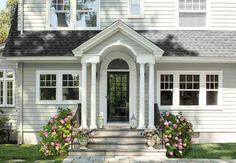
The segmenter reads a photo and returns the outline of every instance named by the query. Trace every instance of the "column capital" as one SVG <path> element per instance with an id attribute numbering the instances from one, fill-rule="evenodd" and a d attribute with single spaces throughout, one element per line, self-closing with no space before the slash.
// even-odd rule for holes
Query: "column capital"
<path id="1" fill-rule="evenodd" d="M 90 56 L 83 56 L 81 59 L 81 63 L 89 63 L 94 64 L 92 63 L 96 64 L 100 62 L 100 56 L 96 56 L 92 55 Z"/>
<path id="2" fill-rule="evenodd" d="M 137 56 L 137 63 L 142 64 L 151 63 L 155 64 L 155 57 L 151 55 L 144 55 L 140 56 Z"/>

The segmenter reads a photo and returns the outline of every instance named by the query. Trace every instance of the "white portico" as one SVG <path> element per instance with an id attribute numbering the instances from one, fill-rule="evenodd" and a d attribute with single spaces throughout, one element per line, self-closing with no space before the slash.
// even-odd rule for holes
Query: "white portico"
<path id="1" fill-rule="evenodd" d="M 82 68 L 82 117 L 81 124 L 83 128 L 96 128 L 98 114 L 102 111 L 104 118 L 104 123 L 125 122 L 128 124 L 132 116 L 135 116 L 138 121 L 137 127 L 140 129 L 149 128 L 154 128 L 154 72 L 155 60 L 164 53 L 161 49 L 120 21 L 117 21 L 109 27 L 104 30 L 91 39 L 80 46 L 73 51 L 74 55 L 81 58 Z M 148 101 L 147 106 L 145 103 L 145 94 L 148 94 Z M 145 112 L 148 108 L 148 119 L 145 120 Z M 91 90 L 89 95 L 86 88 L 90 85 Z M 149 82 L 149 88 L 145 90 L 145 84 Z M 148 81 L 145 81 L 145 76 L 148 75 Z M 89 66 L 90 70 L 90 75 L 87 70 Z M 91 80 L 87 81 L 88 75 Z M 90 108 L 87 107 L 89 102 L 90 104 Z M 148 124 L 144 124 L 147 120 Z M 144 74 L 146 70 L 148 73 Z M 90 102 L 88 99 L 90 96 Z"/>

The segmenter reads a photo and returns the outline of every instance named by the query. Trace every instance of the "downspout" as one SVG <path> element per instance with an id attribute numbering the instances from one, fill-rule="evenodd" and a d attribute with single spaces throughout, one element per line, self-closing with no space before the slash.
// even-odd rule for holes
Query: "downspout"
<path id="1" fill-rule="evenodd" d="M 19 11 L 21 11 L 20 16 L 21 26 L 20 33 L 23 34 L 24 30 L 24 0 L 21 0 L 20 2 L 21 6 L 21 10 Z"/>
<path id="2" fill-rule="evenodd" d="M 20 105 L 19 103 L 19 111 L 20 109 L 19 116 L 20 122 L 19 127 L 20 131 L 19 136 L 19 140 L 18 144 L 23 144 L 23 139 L 24 141 L 23 134 L 23 66 L 24 66 L 22 62 L 17 64 L 20 64 L 18 65 L 20 70 L 19 71 L 19 96 L 20 100 L 19 98 Z"/>

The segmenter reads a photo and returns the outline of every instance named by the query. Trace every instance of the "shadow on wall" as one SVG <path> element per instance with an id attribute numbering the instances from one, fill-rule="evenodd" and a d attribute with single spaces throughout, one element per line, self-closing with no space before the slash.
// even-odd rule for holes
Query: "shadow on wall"
<path id="1" fill-rule="evenodd" d="M 198 56 L 199 54 L 195 51 L 186 49 L 185 47 L 178 42 L 178 38 L 173 35 L 169 34 L 168 34 L 165 39 L 161 40 L 155 42 L 156 45 L 165 51 L 166 52 L 162 55 L 165 56 Z"/>

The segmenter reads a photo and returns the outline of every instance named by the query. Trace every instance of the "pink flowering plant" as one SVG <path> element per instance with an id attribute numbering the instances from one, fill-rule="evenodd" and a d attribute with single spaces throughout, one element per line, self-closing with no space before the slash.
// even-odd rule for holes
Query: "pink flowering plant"
<path id="1" fill-rule="evenodd" d="M 43 130 L 40 133 L 41 140 L 40 144 L 41 146 L 40 151 L 46 156 L 59 155 L 66 154 L 71 143 L 73 138 L 72 137 L 72 130 L 75 125 L 72 120 L 73 120 L 74 114 L 70 109 L 66 108 L 67 109 L 59 108 L 58 114 L 53 115 L 45 126 L 43 126 Z"/>
<path id="2" fill-rule="evenodd" d="M 161 126 L 160 130 L 162 131 L 163 135 L 163 142 L 167 151 L 167 156 L 170 157 L 182 157 L 186 152 L 188 150 L 191 143 L 191 138 L 193 134 L 193 130 L 192 125 L 189 121 L 187 121 L 185 117 L 182 116 L 182 112 L 177 115 L 175 115 L 169 112 L 164 112 L 163 114 L 162 112 L 161 122 Z"/>

